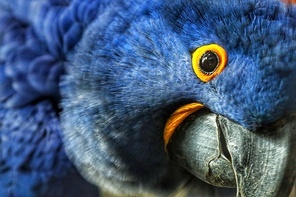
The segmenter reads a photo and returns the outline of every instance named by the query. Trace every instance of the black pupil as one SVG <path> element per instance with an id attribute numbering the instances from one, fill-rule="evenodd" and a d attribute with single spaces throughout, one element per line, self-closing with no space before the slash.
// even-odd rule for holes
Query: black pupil
<path id="1" fill-rule="evenodd" d="M 219 60 L 217 54 L 211 51 L 206 51 L 202 56 L 200 59 L 200 67 L 201 71 L 205 73 L 206 74 L 210 74 L 214 72 L 217 67 L 219 63 Z"/>

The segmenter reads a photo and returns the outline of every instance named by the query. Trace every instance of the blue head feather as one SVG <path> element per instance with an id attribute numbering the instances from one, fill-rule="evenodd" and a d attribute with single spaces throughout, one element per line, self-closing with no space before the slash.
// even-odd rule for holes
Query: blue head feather
<path id="1" fill-rule="evenodd" d="M 191 51 L 204 44 L 215 43 L 219 44 L 225 48 L 228 53 L 228 63 L 226 68 L 223 73 L 213 80 L 200 86 L 205 92 L 198 96 L 197 100 L 203 103 L 214 112 L 221 114 L 251 129 L 255 129 L 261 126 L 275 121 L 291 112 L 295 111 L 295 90 L 295 83 L 292 82 L 296 79 L 295 64 L 295 36 L 296 14 L 295 7 L 290 7 L 284 6 L 278 1 L 268 2 L 266 1 L 231 2 L 222 5 L 209 1 L 206 6 L 196 5 L 196 11 L 181 11 L 178 17 L 173 19 L 179 24 L 176 28 L 181 34 L 186 36 L 185 43 Z M 187 9 L 180 10 L 188 10 L 193 9 L 187 5 Z M 201 7 L 206 7 L 206 11 L 201 9 Z M 175 8 L 178 9 L 179 5 Z"/>
<path id="2" fill-rule="evenodd" d="M 158 188 L 163 187 L 162 182 L 175 170 L 169 169 L 162 136 L 165 123 L 170 114 L 178 107 L 186 103 L 198 101 L 214 112 L 221 114 L 249 128 L 254 129 L 273 122 L 295 110 L 295 98 L 296 58 L 295 53 L 296 41 L 296 8 L 277 1 L 260 1 L 251 0 L 247 2 L 230 0 L 221 2 L 215 1 L 183 1 L 169 2 L 144 2 L 130 6 L 127 2 L 114 3 L 105 9 L 100 16 L 86 32 L 75 53 L 68 58 L 73 63 L 69 70 L 69 75 L 61 86 L 64 98 L 62 118 L 64 126 L 64 136 L 66 147 L 70 156 L 91 181 L 103 186 L 128 187 L 141 186 Z M 191 53 L 201 45 L 215 43 L 224 47 L 228 54 L 228 63 L 224 71 L 210 82 L 204 83 L 195 76 L 191 64 Z M 176 185 L 167 185 L 168 190 Z"/>

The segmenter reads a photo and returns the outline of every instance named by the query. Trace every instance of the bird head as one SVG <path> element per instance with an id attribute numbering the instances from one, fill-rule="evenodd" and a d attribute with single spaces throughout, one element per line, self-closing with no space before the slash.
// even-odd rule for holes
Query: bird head
<path id="1" fill-rule="evenodd" d="M 296 51 L 296 7 L 279 1 L 260 1 L 252 0 L 245 2 L 231 0 L 225 1 L 187 1 L 114 2 L 104 8 L 97 18 L 84 34 L 83 38 L 72 55 L 68 57 L 70 64 L 68 73 L 62 85 L 63 104 L 62 120 L 64 127 L 64 139 L 67 152 L 78 168 L 89 180 L 110 191 L 127 194 L 134 193 L 138 194 L 152 190 L 159 192 L 171 192 L 190 179 L 190 173 L 185 173 L 184 169 L 171 160 L 165 147 L 179 124 L 174 126 L 169 137 L 164 139 L 165 128 L 173 112 L 185 105 L 192 113 L 203 107 L 215 114 L 228 119 L 251 133 L 259 133 L 262 129 L 292 114 L 296 109 Z M 239 135 L 239 131 L 232 131 Z M 191 139 L 197 141 L 202 139 Z"/>

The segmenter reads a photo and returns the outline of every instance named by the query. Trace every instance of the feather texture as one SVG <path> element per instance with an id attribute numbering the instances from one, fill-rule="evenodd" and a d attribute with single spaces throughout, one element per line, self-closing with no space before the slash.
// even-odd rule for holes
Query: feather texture
<path id="1" fill-rule="evenodd" d="M 0 144 L 1 148 L 0 161 L 0 196 L 66 196 L 97 195 L 96 188 L 81 178 L 75 166 L 85 179 L 109 192 L 127 195 L 151 194 L 168 195 L 185 186 L 192 177 L 183 169 L 171 161 L 164 148 L 163 131 L 166 122 L 172 112 L 182 105 L 197 101 L 213 112 L 222 115 L 255 132 L 259 128 L 270 124 L 296 111 L 296 68 L 296 7 L 277 0 L 228 0 L 224 1 L 180 0 L 169 1 L 95 0 L 44 0 L 0 0 Z M 191 63 L 192 52 L 197 48 L 214 43 L 221 46 L 228 52 L 228 62 L 225 69 L 212 80 L 206 83 L 200 80 L 193 71 Z"/>

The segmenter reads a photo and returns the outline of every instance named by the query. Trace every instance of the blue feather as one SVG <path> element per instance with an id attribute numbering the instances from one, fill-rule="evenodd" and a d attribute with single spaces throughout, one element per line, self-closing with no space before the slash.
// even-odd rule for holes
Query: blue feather
<path id="1" fill-rule="evenodd" d="M 61 131 L 58 112 L 61 110 L 58 108 L 60 97 L 59 84 L 60 78 L 65 72 L 66 57 L 81 38 L 83 29 L 79 24 L 83 24 L 84 29 L 95 17 L 97 13 L 96 8 L 97 2 L 89 4 L 85 2 L 83 6 L 77 1 L 27 1 L 14 0 L 8 1 L 2 0 L 0 4 L 0 79 L 1 83 L 0 90 L 1 105 L 0 110 L 0 144 L 1 148 L 0 161 L 0 196 L 7 196 L 98 196 L 98 189 L 83 179 L 70 162 L 64 151 L 61 138 Z M 74 8 L 80 12 L 90 15 L 75 17 Z"/>
<path id="2" fill-rule="evenodd" d="M 89 185 L 83 180 L 69 161 L 64 151 L 60 137 L 61 130 L 57 114 L 51 103 L 47 101 L 44 101 L 34 105 L 29 105 L 19 109 L 10 109 L 0 108 L 0 119 L 1 123 L 0 132 L 1 151 L 0 160 L 0 188 L 1 196 L 81 196 L 82 194 L 89 195 L 97 193 L 96 188 Z M 64 184 L 63 182 L 73 186 L 73 188 L 67 188 L 64 186 L 58 186 Z M 79 188 L 74 184 L 82 184 Z"/>
<path id="3" fill-rule="evenodd" d="M 139 194 L 142 190 L 156 192 L 160 189 L 164 195 L 177 185 L 182 183 L 186 177 L 173 176 L 178 170 L 170 165 L 164 149 L 164 144 L 162 136 L 165 123 L 170 114 L 179 107 L 189 102 L 198 101 L 214 112 L 222 115 L 254 131 L 294 112 L 296 105 L 296 88 L 294 81 L 296 77 L 295 60 L 295 25 L 294 21 L 296 17 L 295 6 L 289 6 L 277 0 L 271 1 L 241 1 L 229 0 L 223 3 L 215 0 L 201 1 L 151 1 L 147 2 L 115 1 L 106 8 L 85 32 L 83 37 L 73 55 L 69 56 L 71 60 L 68 73 L 61 85 L 63 109 L 61 119 L 64 127 L 63 136 L 66 149 L 75 164 L 91 182 L 117 193 L 128 192 Z M 228 52 L 228 63 L 223 72 L 211 81 L 205 83 L 196 77 L 191 67 L 191 54 L 197 47 L 214 43 L 221 45 Z M 166 182 L 167 187 L 161 187 Z"/>
<path id="4" fill-rule="evenodd" d="M 89 181 L 115 193 L 138 194 L 151 191 L 166 195 L 189 179 L 180 169 L 170 162 L 165 151 L 162 135 L 166 120 L 175 109 L 187 103 L 195 101 L 202 103 L 209 109 L 255 131 L 260 127 L 270 124 L 296 110 L 296 82 L 296 63 L 296 6 L 289 6 L 277 0 L 219 1 L 186 0 L 164 1 L 116 0 L 112 1 L 102 0 L 47 0 L 43 1 L 29 0 L 0 0 L 0 121 L 0 143 L 3 153 L 0 157 L 0 196 L 65 196 L 65 191 L 69 192 L 68 196 L 79 195 L 89 189 L 91 195 L 96 195 L 97 191 L 80 177 L 71 162 L 78 168 L 80 173 Z M 197 78 L 192 69 L 191 62 L 191 54 L 197 47 L 213 43 L 221 45 L 228 53 L 228 65 L 219 76 L 206 83 Z M 75 188 L 66 184 L 71 178 Z M 57 193 L 50 193 L 55 186 Z"/>

